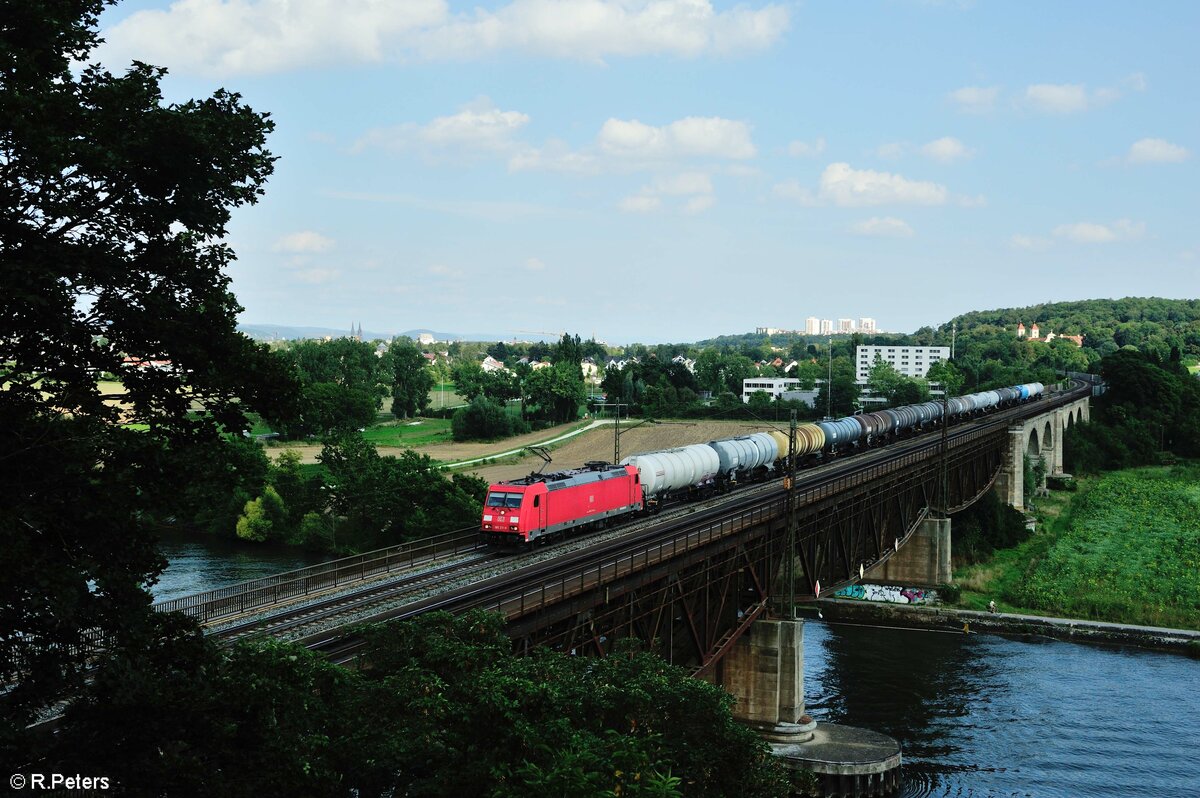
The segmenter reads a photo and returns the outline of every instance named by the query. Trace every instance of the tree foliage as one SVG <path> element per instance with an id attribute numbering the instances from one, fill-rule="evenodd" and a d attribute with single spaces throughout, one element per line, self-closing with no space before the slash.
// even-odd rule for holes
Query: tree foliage
<path id="1" fill-rule="evenodd" d="M 6 556 L 0 579 L 0 682 L 14 687 L 7 693 L 0 747 L 16 738 L 34 711 L 81 684 L 83 666 L 98 654 L 83 634 L 102 633 L 113 656 L 142 638 L 150 600 L 142 585 L 162 568 L 149 524 L 172 516 L 187 494 L 178 487 L 207 477 L 181 468 L 183 450 L 246 428 L 245 410 L 281 411 L 295 393 L 279 361 L 236 330 L 237 306 L 224 271 L 235 256 L 223 241 L 232 208 L 255 202 L 273 165 L 264 143 L 273 123 L 222 89 L 206 99 L 168 104 L 159 89 L 163 70 L 137 62 L 120 76 L 85 64 L 97 43 L 96 22 L 103 0 L 6 3 L 0 34 L 0 414 L 0 473 L 6 498 L 0 504 L 0 548 Z M 124 396 L 103 395 L 96 381 L 100 374 L 114 375 L 125 387 Z"/>
<path id="2" fill-rule="evenodd" d="M 353 434 L 329 441 L 318 458 L 328 471 L 326 487 L 329 498 L 329 509 L 336 518 L 335 532 L 339 545 L 360 551 L 367 550 L 476 525 L 487 484 L 478 478 L 457 474 L 448 480 L 428 456 L 406 450 L 398 457 L 380 456 L 373 445 Z"/>
<path id="3" fill-rule="evenodd" d="M 436 612 L 408 622 L 363 629 L 369 669 L 347 671 L 301 648 L 274 642 L 220 649 L 173 619 L 163 619 L 163 642 L 121 663 L 102 667 L 48 755 L 65 770 L 108 773 L 128 794 L 375 796 L 449 797 L 555 795 L 640 798 L 786 795 L 786 778 L 755 733 L 732 720 L 728 694 L 653 655 L 627 652 L 597 660 L 541 650 L 526 657 L 515 657 L 499 616 L 473 612 L 459 618 Z"/>
<path id="4" fill-rule="evenodd" d="M 385 375 L 391 377 L 392 414 L 397 418 L 404 419 L 417 415 L 424 411 L 429 403 L 429 393 L 434 383 L 434 375 L 418 348 L 409 339 L 398 339 L 391 343 L 383 357 L 382 367 Z"/>

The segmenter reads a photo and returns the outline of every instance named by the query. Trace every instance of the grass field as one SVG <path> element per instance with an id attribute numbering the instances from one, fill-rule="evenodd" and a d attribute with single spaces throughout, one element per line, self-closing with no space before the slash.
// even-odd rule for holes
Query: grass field
<path id="1" fill-rule="evenodd" d="M 451 438 L 451 422 L 447 419 L 422 419 L 403 421 L 399 420 L 367 428 L 362 434 L 363 438 L 377 446 L 409 448 L 432 444 L 449 442 Z"/>
<path id="2" fill-rule="evenodd" d="M 1119 471 L 1082 481 L 1078 493 L 1056 493 L 1039 503 L 1039 513 L 1045 522 L 1039 532 L 1018 547 L 998 552 L 991 561 L 962 570 L 955 578 L 963 587 L 962 605 L 980 608 L 995 597 L 1003 611 L 1019 611 L 1149 625 L 1200 629 L 1200 464 Z"/>

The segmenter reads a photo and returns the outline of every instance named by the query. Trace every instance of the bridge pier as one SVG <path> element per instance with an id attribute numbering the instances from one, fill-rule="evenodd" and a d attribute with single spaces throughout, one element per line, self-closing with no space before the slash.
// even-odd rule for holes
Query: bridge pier
<path id="1" fill-rule="evenodd" d="M 952 582 L 951 559 L 951 519 L 927 517 L 923 520 L 907 542 L 895 553 L 882 562 L 875 565 L 865 572 L 863 581 L 926 587 L 935 587 Z"/>
<path id="2" fill-rule="evenodd" d="M 884 735 L 860 728 L 816 722 L 806 714 L 803 690 L 803 620 L 760 619 L 738 640 L 719 666 L 720 683 L 736 698 L 734 717 L 760 732 L 786 767 L 812 773 L 816 796 L 887 796 L 899 788 L 901 753 L 898 741 Z"/>

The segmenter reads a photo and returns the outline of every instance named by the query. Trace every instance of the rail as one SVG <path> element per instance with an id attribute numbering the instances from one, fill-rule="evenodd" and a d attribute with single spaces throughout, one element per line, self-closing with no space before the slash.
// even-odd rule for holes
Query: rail
<path id="1" fill-rule="evenodd" d="M 480 549 L 478 529 L 470 528 L 416 541 L 404 543 L 349 557 L 157 603 L 153 609 L 159 612 L 181 612 L 197 619 L 202 623 L 273 605 L 414 565 L 420 561 L 428 562 Z"/>

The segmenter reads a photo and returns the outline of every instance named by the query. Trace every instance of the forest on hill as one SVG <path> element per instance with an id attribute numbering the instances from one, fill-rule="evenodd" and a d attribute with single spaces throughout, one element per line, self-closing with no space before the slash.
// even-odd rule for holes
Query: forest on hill
<path id="1" fill-rule="evenodd" d="M 982 335 L 1014 330 L 1019 323 L 1039 325 L 1042 337 L 1052 331 L 1058 335 L 1083 335 L 1085 347 L 1106 355 L 1128 345 L 1166 358 L 1173 347 L 1189 355 L 1200 355 L 1200 300 L 1128 297 L 1120 299 L 1101 299 L 1039 304 L 1025 307 L 975 311 L 960 315 L 938 329 L 939 338 L 950 334 L 952 323 L 956 323 L 959 333 Z"/>

